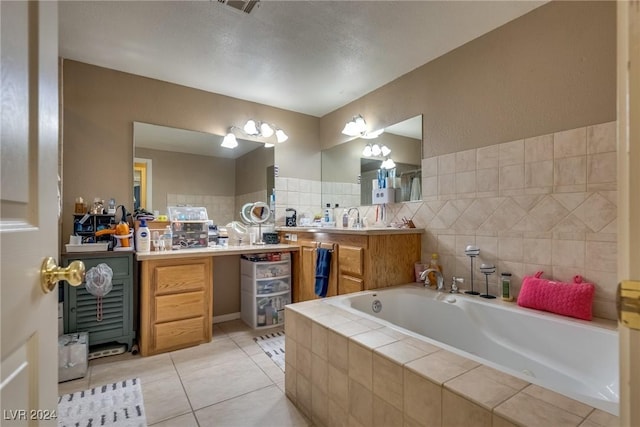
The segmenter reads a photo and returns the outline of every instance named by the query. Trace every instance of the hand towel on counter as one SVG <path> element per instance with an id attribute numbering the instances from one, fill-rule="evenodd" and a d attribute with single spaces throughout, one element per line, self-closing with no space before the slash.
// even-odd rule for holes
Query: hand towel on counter
<path id="1" fill-rule="evenodd" d="M 323 298 L 327 294 L 331 262 L 331 250 L 322 248 L 317 249 L 316 269 L 315 292 L 316 295 Z"/>

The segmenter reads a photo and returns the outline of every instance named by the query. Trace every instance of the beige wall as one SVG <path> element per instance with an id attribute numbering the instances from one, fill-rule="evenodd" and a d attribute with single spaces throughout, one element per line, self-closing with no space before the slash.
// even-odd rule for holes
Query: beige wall
<path id="1" fill-rule="evenodd" d="M 319 176 L 318 119 L 313 117 L 156 80 L 141 77 L 70 60 L 63 60 L 61 71 L 62 75 L 63 129 L 62 137 L 63 163 L 63 235 L 71 234 L 71 218 L 75 197 L 81 196 L 86 199 L 115 197 L 117 201 L 131 207 L 132 194 L 133 142 L 133 122 L 136 121 L 218 134 L 224 134 L 230 125 L 240 125 L 250 117 L 277 124 L 289 134 L 289 141 L 277 145 L 275 157 L 281 172 L 302 175 Z M 296 166 L 297 153 L 313 153 L 317 153 L 317 161 L 312 155 L 297 162 L 305 167 L 298 171 Z"/>
<path id="2" fill-rule="evenodd" d="M 166 212 L 167 200 L 167 193 L 221 196 L 234 196 L 236 187 L 236 161 L 215 157 L 140 148 L 136 148 L 134 157 L 152 159 L 153 208 L 162 212 Z"/>
<path id="3" fill-rule="evenodd" d="M 362 114 L 373 130 L 423 113 L 424 158 L 587 125 L 616 120 L 616 80 L 616 17 L 615 2 L 573 2 L 553 1 L 423 66 L 322 118 L 319 126 L 323 149 L 346 140 L 340 133 L 346 121 L 355 115 Z"/>
<path id="4" fill-rule="evenodd" d="M 235 174 L 236 190 L 235 195 L 240 195 L 264 190 L 265 191 L 269 190 L 267 194 L 271 194 L 271 189 L 267 189 L 267 168 L 274 165 L 274 152 L 275 148 L 258 148 L 237 159 Z M 268 200 L 262 200 L 260 201 L 268 202 Z"/>

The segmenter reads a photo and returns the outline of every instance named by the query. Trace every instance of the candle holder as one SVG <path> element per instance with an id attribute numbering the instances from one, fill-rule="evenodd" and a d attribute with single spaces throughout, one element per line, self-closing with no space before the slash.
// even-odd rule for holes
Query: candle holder
<path id="1" fill-rule="evenodd" d="M 497 297 L 488 293 L 488 276 L 494 273 L 495 273 L 496 269 L 494 265 L 488 264 L 482 264 L 480 268 L 480 270 L 485 276 L 486 290 L 485 294 L 478 295 L 480 296 L 480 297 L 488 299 L 494 299 Z"/>
<path id="2" fill-rule="evenodd" d="M 473 290 L 474 278 L 474 258 L 479 256 L 480 251 L 478 247 L 473 245 L 468 245 L 465 249 L 465 255 L 470 256 L 471 268 L 471 277 L 470 275 L 471 283 L 471 291 L 465 291 L 465 294 L 474 295 L 479 295 L 479 292 Z"/>

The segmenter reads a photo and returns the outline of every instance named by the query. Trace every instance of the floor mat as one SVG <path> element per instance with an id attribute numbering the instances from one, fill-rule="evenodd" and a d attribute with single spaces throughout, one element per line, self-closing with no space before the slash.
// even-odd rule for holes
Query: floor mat
<path id="1" fill-rule="evenodd" d="M 140 379 L 134 378 L 107 385 L 99 386 L 86 390 L 59 396 L 58 401 L 58 427 L 94 427 L 101 426 L 124 427 L 147 427 Z"/>
<path id="2" fill-rule="evenodd" d="M 254 340 L 273 361 L 277 365 L 284 371 L 285 369 L 285 335 L 284 331 L 279 331 L 277 332 L 269 333 L 261 336 L 255 337 Z"/>

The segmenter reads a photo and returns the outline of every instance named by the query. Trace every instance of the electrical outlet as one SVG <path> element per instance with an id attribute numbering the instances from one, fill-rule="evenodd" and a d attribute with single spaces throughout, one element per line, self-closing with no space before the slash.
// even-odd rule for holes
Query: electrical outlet
<path id="1" fill-rule="evenodd" d="M 289 233 L 285 233 L 284 238 L 285 236 L 285 240 L 291 240 L 291 234 Z"/>
<path id="2" fill-rule="evenodd" d="M 297 234 L 291 234 L 291 238 L 290 240 L 294 242 L 298 241 L 297 240 Z"/>

